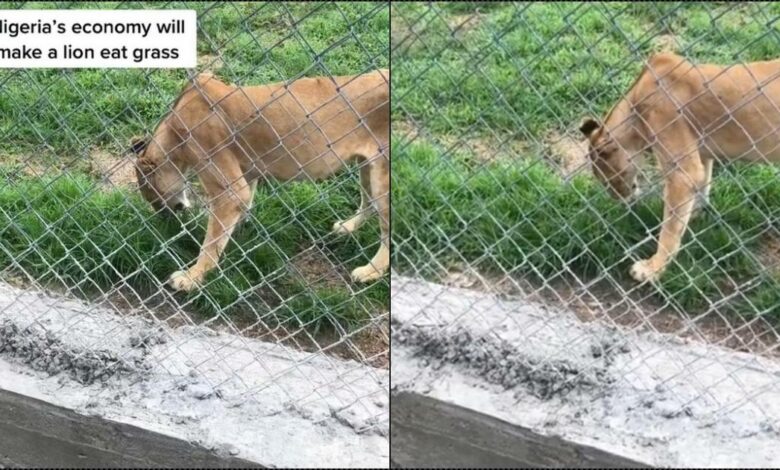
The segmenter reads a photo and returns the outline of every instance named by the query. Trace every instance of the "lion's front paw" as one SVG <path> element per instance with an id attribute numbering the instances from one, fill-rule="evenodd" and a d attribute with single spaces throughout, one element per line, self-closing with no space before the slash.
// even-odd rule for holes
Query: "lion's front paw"
<path id="1" fill-rule="evenodd" d="M 338 221 L 333 224 L 332 231 L 334 234 L 341 235 L 345 235 L 351 233 L 351 232 L 347 226 L 345 225 L 344 221 Z"/>
<path id="2" fill-rule="evenodd" d="M 341 235 L 347 235 L 352 233 L 357 230 L 361 222 L 360 218 L 354 216 L 353 218 L 341 221 L 338 221 L 333 224 L 332 231 L 334 234 Z"/>
<path id="3" fill-rule="evenodd" d="M 642 260 L 634 263 L 630 270 L 631 275 L 637 282 L 654 281 L 660 277 L 663 269 L 657 267 L 652 259 Z"/>
<path id="4" fill-rule="evenodd" d="M 169 279 L 168 284 L 170 287 L 177 291 L 190 292 L 199 286 L 203 276 L 196 276 L 187 271 L 177 271 L 172 274 Z"/>
<path id="5" fill-rule="evenodd" d="M 354 269 L 351 274 L 352 281 L 360 282 L 364 283 L 373 281 L 378 279 L 383 276 L 383 272 L 375 268 L 372 264 L 370 264 Z"/>

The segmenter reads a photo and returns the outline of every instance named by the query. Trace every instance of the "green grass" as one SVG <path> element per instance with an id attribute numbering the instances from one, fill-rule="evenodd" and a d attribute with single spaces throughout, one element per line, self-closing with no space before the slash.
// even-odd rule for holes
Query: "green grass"
<path id="1" fill-rule="evenodd" d="M 393 233 L 396 269 L 435 272 L 435 266 L 469 263 L 486 272 L 511 272 L 542 281 L 568 271 L 589 280 L 607 276 L 631 286 L 628 271 L 633 260 L 651 256 L 657 244 L 647 238 L 649 229 L 656 237 L 663 207 L 656 191 L 628 209 L 608 196 L 602 187 L 586 175 L 565 184 L 539 156 L 548 131 L 577 136 L 576 125 L 584 115 L 602 115 L 625 93 L 660 35 L 672 35 L 682 45 L 676 49 L 694 60 L 727 63 L 780 57 L 779 4 L 624 3 L 596 4 L 575 3 L 492 4 L 487 9 L 473 2 L 455 4 L 400 3 L 392 6 L 393 29 L 400 34 L 413 28 L 419 39 L 414 41 L 393 37 L 393 120 L 414 122 L 429 132 L 433 139 L 419 138 L 411 143 L 393 135 Z M 659 289 L 642 288 L 664 301 L 692 312 L 703 311 L 720 300 L 719 311 L 749 316 L 761 311 L 780 323 L 779 275 L 760 263 L 761 234 L 776 227 L 780 208 L 780 186 L 775 168 L 736 165 L 719 169 L 712 195 L 712 206 L 695 217 L 677 260 L 664 276 Z M 527 144 L 527 150 L 489 163 L 464 150 L 445 151 L 453 137 L 493 140 L 508 135 Z M 453 34 L 454 28 L 477 13 L 477 17 Z"/>
<path id="2" fill-rule="evenodd" d="M 180 224 L 158 220 L 134 193 L 123 190 L 96 190 L 90 153 L 97 149 L 119 157 L 127 149 L 131 136 L 150 133 L 186 83 L 186 70 L 102 69 L 36 70 L 0 70 L 0 166 L 7 178 L 0 182 L 0 267 L 7 272 L 21 268 L 42 282 L 54 284 L 86 296 L 126 279 L 130 287 L 144 293 L 155 292 L 170 274 L 194 262 L 203 236 L 205 217 L 190 222 L 191 235 L 182 235 Z M 360 196 L 356 170 L 327 183 L 275 184 L 260 190 L 254 210 L 257 219 L 242 226 L 228 247 L 219 272 L 213 273 L 206 288 L 183 299 L 190 307 L 207 315 L 221 314 L 253 318 L 256 310 L 267 324 L 295 322 L 316 328 L 332 322 L 351 327 L 388 308 L 388 288 L 386 279 L 367 287 L 353 285 L 311 284 L 287 270 L 288 261 L 315 243 L 325 243 L 331 262 L 344 272 L 366 263 L 377 248 L 378 224 L 370 223 L 356 236 L 336 239 L 327 235 L 334 221 L 354 213 Z M 181 8 L 198 10 L 198 52 L 201 59 L 220 57 L 222 66 L 212 71 L 226 82 L 253 85 L 307 76 L 354 74 L 389 65 L 388 50 L 389 12 L 382 2 L 327 3 L 223 2 L 0 2 L 0 8 L 97 8 L 104 9 Z M 49 169 L 43 180 L 10 176 L 25 166 Z M 201 68 L 211 67 L 213 60 L 204 60 Z"/>
<path id="3" fill-rule="evenodd" d="M 12 177 L 6 172 L 0 192 L 0 265 L 23 270 L 41 282 L 61 286 L 88 297 L 95 292 L 104 292 L 124 280 L 144 298 L 157 291 L 171 273 L 193 264 L 205 231 L 205 216 L 166 220 L 153 215 L 149 206 L 134 193 L 121 190 L 104 191 L 96 188 L 95 182 L 84 176 L 63 176 L 39 179 Z M 237 230 L 222 259 L 221 268 L 209 274 L 204 288 L 192 294 L 178 294 L 180 301 L 205 316 L 258 314 L 269 322 L 317 327 L 336 323 L 347 327 L 359 325 L 369 314 L 385 307 L 388 291 L 386 282 L 378 282 L 367 287 L 352 285 L 357 294 L 349 295 L 346 286 L 308 285 L 305 278 L 292 272 L 287 260 L 316 241 L 334 253 L 327 261 L 336 265 L 347 263 L 357 266 L 366 263 L 378 246 L 378 227 L 374 220 L 352 237 L 337 238 L 328 235 L 336 214 L 347 215 L 354 211 L 355 195 L 350 186 L 335 181 L 321 188 L 302 183 L 282 184 L 259 187 L 251 218 Z M 328 190 L 328 198 L 319 197 L 320 189 Z"/>
<path id="4" fill-rule="evenodd" d="M 606 274 L 625 281 L 633 257 L 648 257 L 655 251 L 655 241 L 647 241 L 648 228 L 656 234 L 662 211 L 660 197 L 650 197 L 639 201 L 630 208 L 611 200 L 601 186 L 590 178 L 581 176 L 566 184 L 550 169 L 535 161 L 495 163 L 488 171 L 474 172 L 467 158 L 442 159 L 436 146 L 424 143 L 405 144 L 397 139 L 399 148 L 393 168 L 395 180 L 404 182 L 394 185 L 393 235 L 395 252 L 404 254 L 394 259 L 396 269 L 421 271 L 428 267 L 428 275 L 437 275 L 429 257 L 433 252 L 440 265 L 468 259 L 478 269 L 490 272 L 519 274 L 542 281 L 568 270 L 587 279 L 594 279 Z M 659 294 L 689 311 L 699 311 L 726 294 L 733 293 L 729 279 L 738 284 L 755 281 L 754 285 L 720 309 L 731 313 L 769 312 L 780 322 L 780 278 L 766 270 L 754 255 L 763 239 L 761 235 L 780 218 L 780 186 L 776 182 L 780 174 L 773 166 L 738 168 L 739 177 L 722 170 L 713 188 L 711 209 L 704 210 L 693 219 L 683 249 L 662 279 Z"/>
<path id="5" fill-rule="evenodd" d="M 392 5 L 394 29 L 404 35 L 404 25 L 416 24 L 415 31 L 423 29 L 422 40 L 394 49 L 393 72 L 394 118 L 423 121 L 427 129 L 436 132 L 456 132 L 473 125 L 516 133 L 524 132 L 527 139 L 550 127 L 567 131 L 585 112 L 603 112 L 623 94 L 641 68 L 641 60 L 653 51 L 654 37 L 672 32 L 682 44 L 679 50 L 695 60 L 730 63 L 736 60 L 763 60 L 780 56 L 780 26 L 777 21 L 764 25 L 780 14 L 780 4 L 750 5 L 716 5 L 692 2 L 686 4 L 646 3 L 620 3 L 598 4 L 542 2 L 524 6 L 493 4 L 486 9 L 477 4 L 436 4 L 432 7 L 416 2 Z M 454 36 L 449 32 L 477 9 L 483 12 L 476 25 Z"/>

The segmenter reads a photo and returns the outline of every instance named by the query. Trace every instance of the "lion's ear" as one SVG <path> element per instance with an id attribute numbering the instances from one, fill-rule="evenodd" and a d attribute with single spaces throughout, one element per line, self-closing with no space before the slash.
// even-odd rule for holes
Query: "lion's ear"
<path id="1" fill-rule="evenodd" d="M 585 117 L 581 122 L 579 126 L 579 130 L 587 137 L 588 137 L 597 129 L 601 127 L 600 123 L 594 119 L 590 117 Z"/>
<path id="2" fill-rule="evenodd" d="M 139 137 L 134 137 L 131 141 L 131 152 L 138 155 L 145 149 L 148 143 L 146 139 Z"/>

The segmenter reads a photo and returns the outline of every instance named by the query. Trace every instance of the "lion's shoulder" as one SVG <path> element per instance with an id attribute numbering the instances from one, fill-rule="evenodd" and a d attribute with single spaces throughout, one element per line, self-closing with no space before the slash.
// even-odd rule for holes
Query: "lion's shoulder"
<path id="1" fill-rule="evenodd" d="M 671 105 L 667 95 L 688 94 L 694 92 L 703 86 L 701 74 L 691 73 L 695 66 L 684 57 L 670 52 L 662 52 L 653 54 L 647 58 L 641 71 L 630 90 L 627 96 L 632 103 L 641 107 L 649 105 L 656 107 L 665 103 Z"/>

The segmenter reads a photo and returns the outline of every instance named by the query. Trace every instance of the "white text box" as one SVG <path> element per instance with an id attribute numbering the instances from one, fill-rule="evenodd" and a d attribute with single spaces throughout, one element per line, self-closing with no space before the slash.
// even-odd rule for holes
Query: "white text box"
<path id="1" fill-rule="evenodd" d="M 195 10 L 0 10 L 0 68 L 191 68 L 196 66 L 197 57 L 196 42 L 197 17 Z"/>

